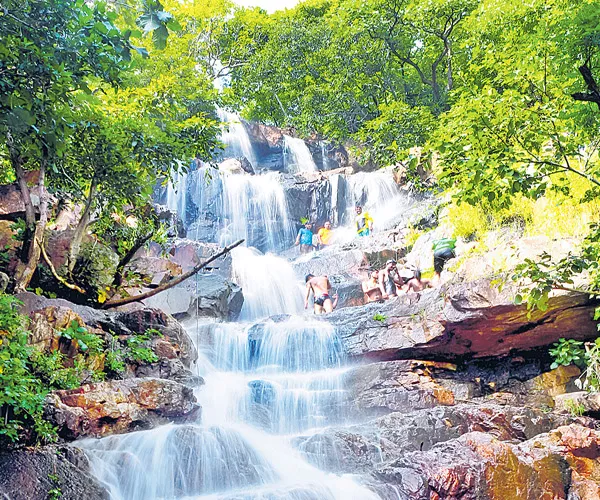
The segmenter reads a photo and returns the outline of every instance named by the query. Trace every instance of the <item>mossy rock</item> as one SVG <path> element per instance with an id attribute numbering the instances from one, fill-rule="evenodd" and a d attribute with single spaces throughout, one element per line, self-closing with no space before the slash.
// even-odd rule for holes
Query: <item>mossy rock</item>
<path id="1" fill-rule="evenodd" d="M 118 255 L 109 247 L 94 240 L 83 242 L 76 264 L 75 264 L 72 275 L 75 282 L 85 289 L 90 300 L 96 300 L 102 292 L 112 285 L 119 261 Z"/>

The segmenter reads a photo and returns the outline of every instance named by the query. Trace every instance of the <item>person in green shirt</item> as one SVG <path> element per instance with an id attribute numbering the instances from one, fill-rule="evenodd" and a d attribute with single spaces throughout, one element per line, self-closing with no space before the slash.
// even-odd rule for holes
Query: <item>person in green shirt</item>
<path id="1" fill-rule="evenodd" d="M 446 262 L 451 259 L 456 257 L 455 251 L 456 239 L 454 238 L 447 238 L 443 237 L 433 242 L 434 268 L 434 282 L 439 283 L 442 271 Z"/>

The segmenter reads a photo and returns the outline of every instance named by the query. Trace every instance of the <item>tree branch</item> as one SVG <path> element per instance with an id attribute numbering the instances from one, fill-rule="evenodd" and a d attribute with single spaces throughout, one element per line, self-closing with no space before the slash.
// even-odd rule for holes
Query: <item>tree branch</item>
<path id="1" fill-rule="evenodd" d="M 36 239 L 36 243 L 39 245 L 42 255 L 44 259 L 55 279 L 65 286 L 70 289 L 78 292 L 84 295 L 87 293 L 82 288 L 75 284 L 70 283 L 64 278 L 58 274 L 46 251 L 42 242 Z"/>
<path id="2" fill-rule="evenodd" d="M 175 286 L 193 276 L 209 264 L 220 257 L 228 253 L 233 249 L 246 241 L 242 239 L 227 247 L 210 258 L 194 267 L 193 269 L 182 275 L 176 278 L 172 279 L 168 282 L 154 289 L 135 296 L 127 297 L 110 301 L 102 305 L 103 309 L 111 308 L 146 299 Z"/>
<path id="3" fill-rule="evenodd" d="M 135 254 L 145 243 L 151 239 L 154 234 L 154 231 L 150 231 L 150 232 L 135 242 L 131 249 L 128 251 L 118 264 L 114 280 L 114 286 L 117 287 L 121 285 L 123 281 L 124 274 L 125 268 L 130 262 L 133 258 Z"/>
<path id="4" fill-rule="evenodd" d="M 588 93 L 574 93 L 571 95 L 573 99 L 581 101 L 595 102 L 600 110 L 600 88 L 597 83 L 593 75 L 591 70 L 586 63 L 579 67 L 579 70 L 586 84 L 589 91 Z"/>

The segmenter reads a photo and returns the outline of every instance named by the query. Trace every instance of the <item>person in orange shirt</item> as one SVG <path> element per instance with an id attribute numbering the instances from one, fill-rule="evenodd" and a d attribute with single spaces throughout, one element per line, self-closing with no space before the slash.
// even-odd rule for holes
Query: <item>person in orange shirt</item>
<path id="1" fill-rule="evenodd" d="M 318 238 L 319 248 L 321 248 L 330 244 L 332 236 L 331 224 L 330 220 L 324 223 L 324 227 L 320 228 L 317 234 Z"/>

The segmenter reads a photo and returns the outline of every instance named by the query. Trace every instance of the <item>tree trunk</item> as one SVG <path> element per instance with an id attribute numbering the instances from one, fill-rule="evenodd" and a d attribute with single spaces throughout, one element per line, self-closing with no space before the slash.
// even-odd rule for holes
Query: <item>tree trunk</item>
<path id="1" fill-rule="evenodd" d="M 168 282 L 154 289 L 135 296 L 131 296 L 119 299 L 112 300 L 102 305 L 103 309 L 111 308 L 146 299 L 175 286 L 193 276 L 209 264 L 218 258 L 226 254 L 245 241 L 242 239 L 227 247 L 210 258 L 194 267 L 193 269 L 182 275 L 176 278 L 172 279 Z"/>
<path id="2" fill-rule="evenodd" d="M 452 41 L 446 38 L 445 37 L 444 42 L 446 50 L 447 66 L 447 89 L 448 91 L 452 90 L 453 86 L 452 58 Z"/>
<path id="3" fill-rule="evenodd" d="M 37 268 L 40 258 L 40 248 L 44 239 L 44 235 L 48 221 L 48 193 L 45 186 L 45 174 L 49 155 L 47 146 L 43 145 L 38 181 L 39 201 L 39 209 L 40 217 L 36 224 L 35 217 L 35 213 L 29 190 L 25 178 L 25 173 L 20 165 L 15 169 L 26 208 L 26 216 L 28 231 L 31 231 L 27 249 L 27 253 L 17 267 L 15 274 L 15 285 L 14 289 L 15 293 L 20 293 L 26 291 Z M 27 214 L 27 209 L 28 205 L 33 216 L 33 220 L 31 223 L 31 214 Z"/>
<path id="4" fill-rule="evenodd" d="M 96 182 L 93 178 L 90 188 L 90 191 L 86 200 L 83 211 L 78 224 L 75 230 L 69 249 L 69 255 L 67 261 L 67 269 L 70 274 L 73 270 L 80 251 L 83 240 L 88 228 L 91 216 L 91 210 L 96 191 Z"/>

